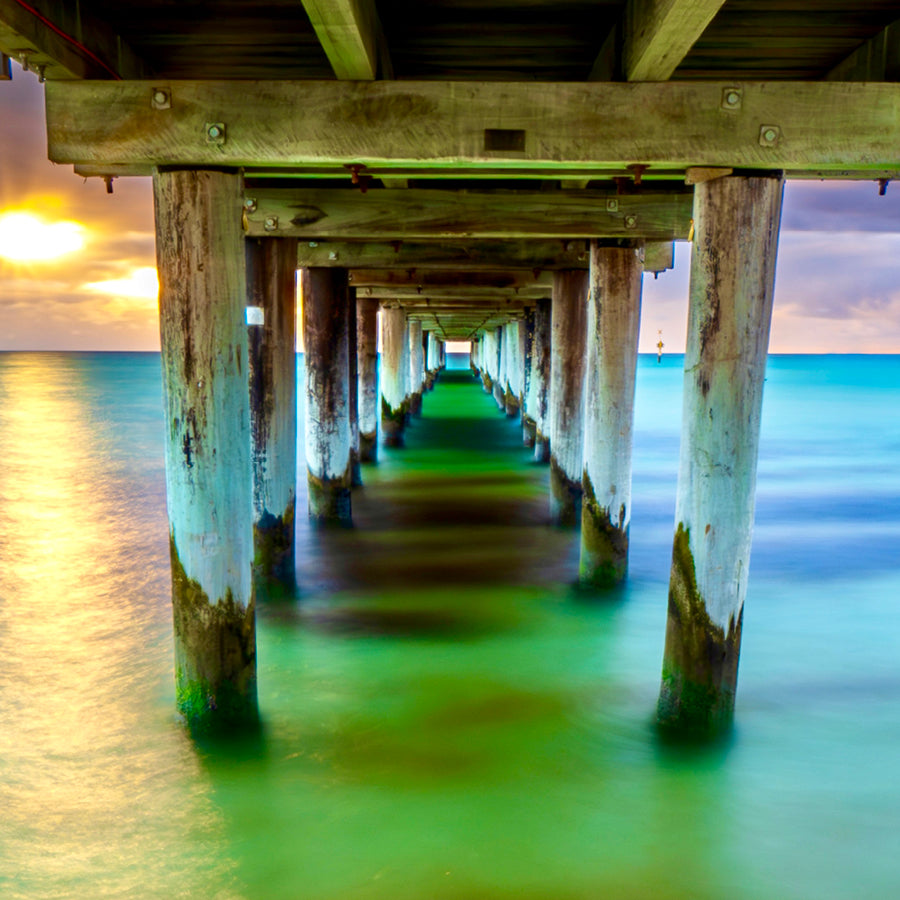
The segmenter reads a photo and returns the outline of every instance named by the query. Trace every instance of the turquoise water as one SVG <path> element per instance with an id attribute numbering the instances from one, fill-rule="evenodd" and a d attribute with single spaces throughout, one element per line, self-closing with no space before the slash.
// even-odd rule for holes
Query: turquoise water
<path id="1" fill-rule="evenodd" d="M 298 534 L 299 600 L 260 610 L 258 634 L 263 735 L 252 742 L 194 744 L 175 721 L 158 356 L 151 354 L 0 354 L 0 897 L 7 898 L 465 898 L 887 898 L 900 888 L 900 422 L 900 357 L 772 357 L 766 385 L 755 542 L 747 604 L 735 735 L 727 745 L 704 751 L 661 746 L 651 726 L 662 652 L 680 422 L 681 358 L 642 358 L 638 373 L 631 574 L 627 588 L 604 598 L 574 591 L 577 537 L 547 527 L 547 470 L 532 463 L 514 426 L 465 372 L 447 374 L 426 402 L 404 450 L 387 451 L 354 498 L 355 530 Z"/>

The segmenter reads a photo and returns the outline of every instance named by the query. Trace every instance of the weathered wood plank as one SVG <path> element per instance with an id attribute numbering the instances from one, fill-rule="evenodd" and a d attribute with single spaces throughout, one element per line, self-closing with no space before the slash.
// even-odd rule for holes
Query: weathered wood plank
<path id="1" fill-rule="evenodd" d="M 361 242 L 327 240 L 299 242 L 297 267 L 318 266 L 338 266 L 350 268 L 452 268 L 457 271 L 469 271 L 522 268 L 527 269 L 588 268 L 589 258 L 586 241 L 580 240 L 534 240 L 426 241 Z"/>
<path id="2" fill-rule="evenodd" d="M 21 61 L 24 55 L 28 66 L 49 79 L 120 78 L 141 78 L 147 76 L 147 68 L 126 42 L 108 24 L 83 12 L 80 4 L 56 0 L 30 0 L 29 5 L 34 11 L 13 0 L 0 0 L 0 52 Z"/>
<path id="3" fill-rule="evenodd" d="M 403 191 L 377 190 L 363 194 L 355 190 L 301 189 L 269 189 L 252 191 L 255 208 L 248 213 L 247 231 L 252 236 L 295 236 L 307 239 L 330 238 L 385 240 L 436 238 L 577 238 L 582 237 L 670 239 L 685 239 L 689 232 L 693 196 L 688 191 L 622 196 L 604 192 L 552 192 L 409 190 Z"/>
<path id="4" fill-rule="evenodd" d="M 319 40 L 338 79 L 371 81 L 378 77 L 381 49 L 384 41 L 375 5 L 374 0 L 301 0 Z"/>
<path id="5" fill-rule="evenodd" d="M 376 297 L 382 300 L 390 299 L 405 302 L 421 298 L 438 305 L 452 300 L 466 300 L 470 299 L 481 302 L 488 302 L 526 300 L 535 300 L 550 294 L 549 287 L 539 285 L 535 287 L 525 287 L 514 289 L 486 287 L 461 288 L 457 287 L 434 287 L 421 290 L 415 287 L 399 286 L 377 286 L 357 288 L 357 296 L 363 298 Z"/>
<path id="6" fill-rule="evenodd" d="M 2 53 L 0 53 L 0 80 L 10 80 L 12 76 L 11 69 L 11 65 L 9 57 Z"/>
<path id="7" fill-rule="evenodd" d="M 243 82 L 237 91 L 234 82 L 170 82 L 171 109 L 152 108 L 153 82 L 58 82 L 47 85 L 49 157 L 57 163 L 102 164 L 287 166 L 364 164 L 456 170 L 504 166 L 539 169 L 546 173 L 577 167 L 597 170 L 622 169 L 637 162 L 660 169 L 714 166 L 816 171 L 832 176 L 900 165 L 900 86 L 894 84 L 689 82 L 621 84 L 595 83 L 311 82 Z M 736 108 L 723 108 L 724 91 L 739 88 L 740 102 Z M 224 123 L 224 135 L 212 139 L 208 125 Z M 773 141 L 762 141 L 763 127 L 777 126 Z M 493 149 L 498 130 L 507 149 Z"/>
<path id="8" fill-rule="evenodd" d="M 829 71 L 824 80 L 837 81 L 900 81 L 900 19 L 889 25 L 877 35 L 863 44 Z"/>

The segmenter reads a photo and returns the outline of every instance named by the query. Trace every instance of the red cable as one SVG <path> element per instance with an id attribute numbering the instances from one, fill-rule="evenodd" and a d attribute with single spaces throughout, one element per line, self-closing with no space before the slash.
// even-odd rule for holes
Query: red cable
<path id="1" fill-rule="evenodd" d="M 17 4 L 44 24 L 54 32 L 72 45 L 108 72 L 116 80 L 122 80 L 120 75 L 99 57 L 84 45 L 63 31 L 36 9 L 22 0 L 14 0 Z"/>

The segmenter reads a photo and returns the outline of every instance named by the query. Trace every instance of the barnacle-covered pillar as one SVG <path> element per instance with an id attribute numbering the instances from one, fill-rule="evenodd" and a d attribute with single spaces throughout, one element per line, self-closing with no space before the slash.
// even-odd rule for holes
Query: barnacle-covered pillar
<path id="1" fill-rule="evenodd" d="M 588 307 L 583 488 L 581 528 L 580 582 L 607 587 L 620 582 L 626 576 L 631 508 L 631 475 L 634 399 L 641 298 L 642 265 L 639 250 L 599 246 L 592 241 L 590 263 L 590 287 Z"/>
<path id="2" fill-rule="evenodd" d="M 377 434 L 379 410 L 377 332 L 378 300 L 374 298 L 357 298 L 357 335 L 359 455 L 361 462 L 375 462 L 377 458 Z"/>
<path id="3" fill-rule="evenodd" d="M 296 347 L 296 276 L 297 240 L 290 238 L 265 238 L 246 242 L 251 452 L 253 496 L 253 568 L 254 588 L 257 597 L 276 596 L 291 593 L 295 587 L 294 538 L 297 442 Z"/>
<path id="4" fill-rule="evenodd" d="M 305 418 L 305 442 L 307 469 L 309 518 L 314 522 L 347 524 L 351 523 L 351 461 L 349 365 L 349 291 L 347 270 L 340 268 L 317 267 L 302 269 L 301 280 L 305 358 L 306 413 Z"/>
<path id="5" fill-rule="evenodd" d="M 770 325 L 783 184 L 782 177 L 725 177 L 696 186 L 694 205 L 695 234 L 691 270 L 690 303 L 685 363 L 682 436 L 676 507 L 676 527 L 669 592 L 668 617 L 658 718 L 662 726 L 682 732 L 713 734 L 728 729 L 733 717 L 744 602 L 750 553 L 762 395 Z"/>
<path id="6" fill-rule="evenodd" d="M 550 403 L 550 503 L 551 521 L 560 525 L 574 526 L 580 522 L 581 510 L 583 465 L 583 399 L 588 281 L 588 272 L 584 270 L 568 270 L 554 272 L 552 309 Z"/>
<path id="7" fill-rule="evenodd" d="M 433 389 L 434 384 L 438 369 L 437 364 L 437 343 L 434 331 L 430 330 L 425 333 L 425 368 L 426 372 L 425 383 L 425 389 L 429 391 Z"/>
<path id="8" fill-rule="evenodd" d="M 421 413 L 424 382 L 423 336 L 421 320 L 411 318 L 408 323 L 409 340 L 410 382 L 410 414 L 419 417 Z"/>
<path id="9" fill-rule="evenodd" d="M 393 306 L 382 309 L 382 326 L 381 421 L 383 437 L 386 446 L 401 447 L 404 442 L 404 432 L 409 411 L 408 387 L 409 379 L 409 341 L 407 315 L 401 307 Z"/>
<path id="10" fill-rule="evenodd" d="M 496 329 L 496 372 L 493 382 L 493 396 L 501 412 L 505 412 L 505 400 L 507 380 L 508 353 L 506 348 L 507 326 L 501 326 Z"/>
<path id="11" fill-rule="evenodd" d="M 246 303 L 246 266 L 243 243 L 241 178 L 237 172 L 220 170 L 160 170 L 153 176 L 165 417 L 165 460 L 172 580 L 177 708 L 193 731 L 232 730 L 251 726 L 258 721 L 256 674 L 255 608 L 251 573 L 253 550 Z"/>
<path id="12" fill-rule="evenodd" d="M 534 324 L 530 390 L 530 399 L 528 405 L 535 423 L 534 457 L 536 462 L 547 463 L 550 459 L 550 392 L 551 362 L 551 318 L 552 304 L 550 298 L 544 298 L 537 301 L 534 312 Z"/>

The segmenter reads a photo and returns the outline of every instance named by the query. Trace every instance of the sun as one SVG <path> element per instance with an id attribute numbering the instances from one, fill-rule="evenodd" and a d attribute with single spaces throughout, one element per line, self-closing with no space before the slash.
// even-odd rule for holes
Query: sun
<path id="1" fill-rule="evenodd" d="M 36 215 L 25 212 L 0 212 L 0 258 L 13 262 L 39 262 L 53 260 L 78 251 L 84 246 L 84 226 L 72 221 L 46 222 Z"/>

